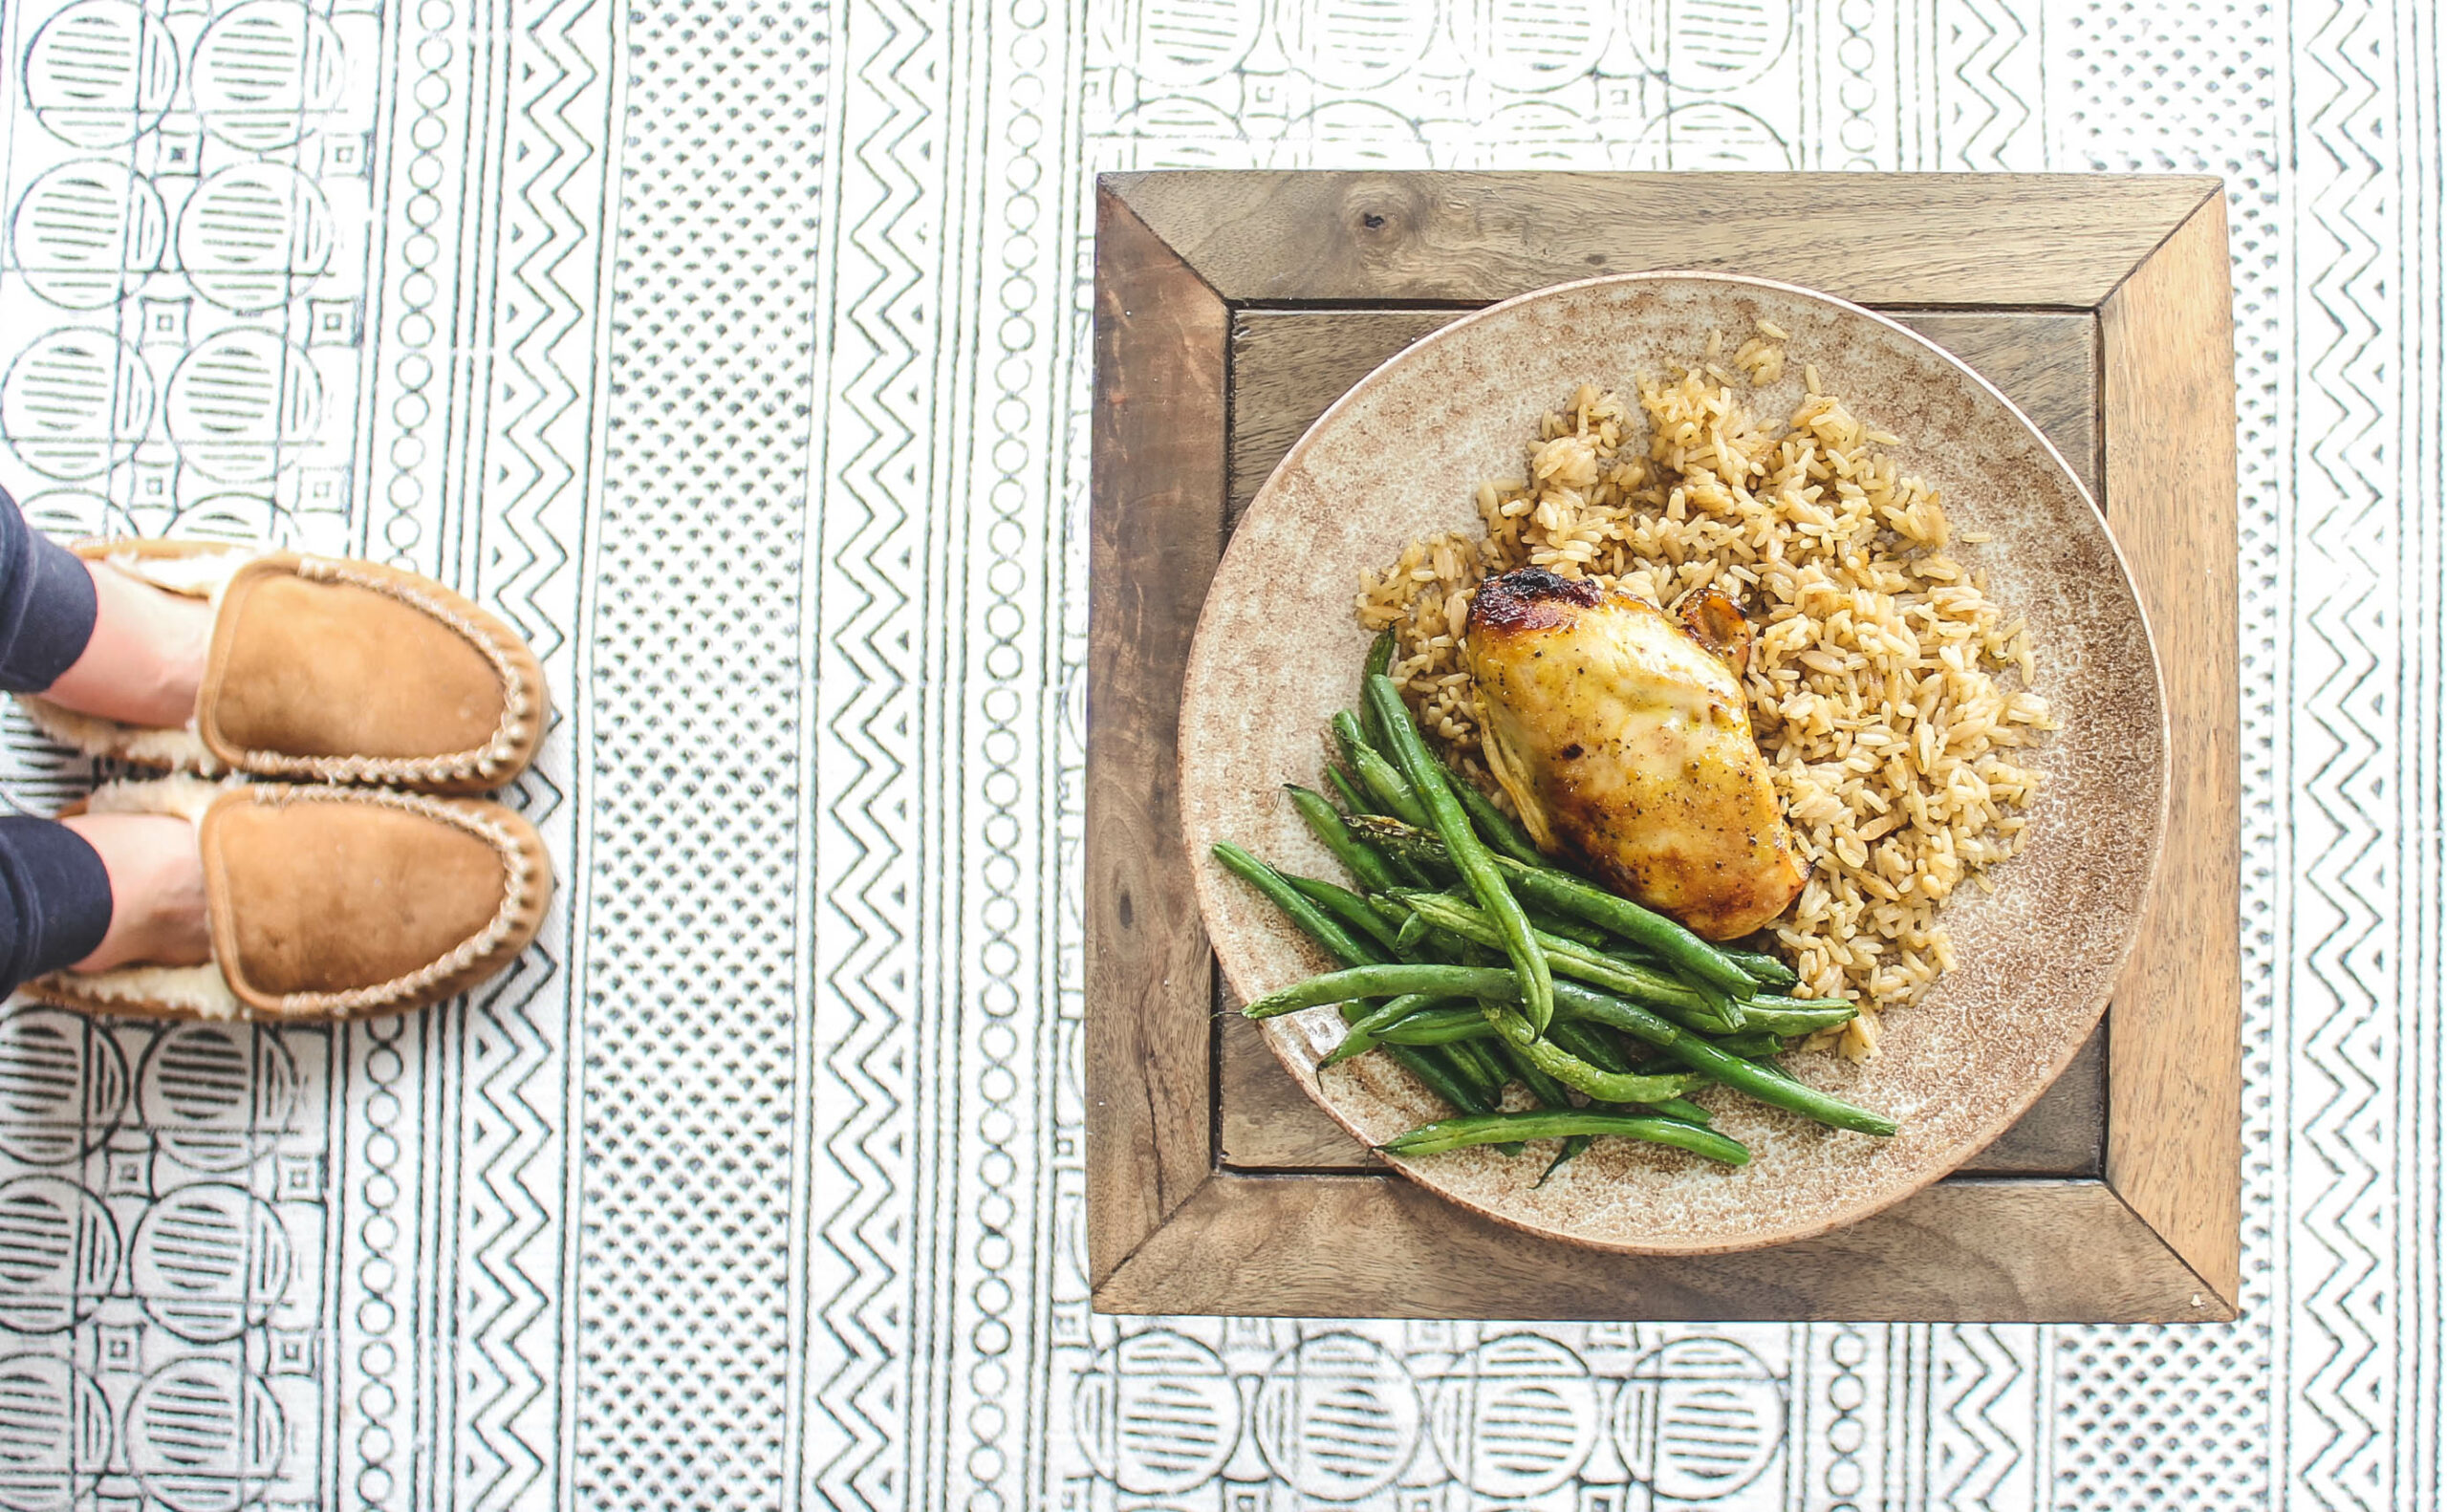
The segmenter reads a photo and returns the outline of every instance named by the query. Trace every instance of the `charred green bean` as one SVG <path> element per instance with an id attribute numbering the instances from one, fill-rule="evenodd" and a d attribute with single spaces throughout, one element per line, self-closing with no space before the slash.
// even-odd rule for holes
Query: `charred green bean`
<path id="1" fill-rule="evenodd" d="M 1382 722 L 1396 760 L 1470 890 L 1502 932 L 1504 948 L 1519 977 L 1522 1007 L 1529 1023 L 1541 1033 L 1553 1017 L 1553 982 L 1547 955 L 1539 947 L 1520 903 L 1495 868 L 1495 859 L 1479 839 L 1464 810 L 1454 795 L 1442 766 L 1429 753 L 1394 681 L 1381 675 L 1367 680 L 1368 701 Z"/>
<path id="2" fill-rule="evenodd" d="M 1525 863 L 1543 866 L 1548 864 L 1526 831 L 1505 813 L 1475 783 L 1448 764 L 1444 766 L 1450 785 L 1484 840 L 1491 848 Z"/>
<path id="3" fill-rule="evenodd" d="M 1330 850 L 1367 892 L 1386 892 L 1397 884 L 1385 859 L 1371 847 L 1355 838 L 1332 802 L 1321 794 L 1298 785 L 1286 784 L 1286 791 L 1313 834 Z"/>
<path id="4" fill-rule="evenodd" d="M 1412 783 L 1394 763 L 1369 744 L 1355 717 L 1346 710 L 1333 715 L 1332 727 L 1343 754 L 1362 787 L 1371 796 L 1375 806 L 1405 822 L 1423 829 L 1430 827 L 1429 815 Z"/>
<path id="5" fill-rule="evenodd" d="M 1523 900 L 1585 920 L 1629 940 L 1690 979 L 1741 1001 L 1755 995 L 1759 984 L 1750 974 L 1714 946 L 1674 920 L 1548 864 L 1534 865 L 1506 856 L 1494 860 L 1499 872 L 1518 889 Z M 1363 827 L 1368 838 L 1389 845 L 1425 870 L 1451 869 L 1454 864 L 1441 843 L 1441 832 L 1427 832 L 1425 827 L 1412 826 L 1408 832 L 1375 823 Z"/>
<path id="6" fill-rule="evenodd" d="M 1419 993 L 1460 997 L 1516 996 L 1518 983 L 1510 970 L 1436 964 L 1373 963 L 1313 977 L 1253 1002 L 1243 1010 L 1248 1017 L 1261 1019 L 1332 1003 Z"/>
<path id="7" fill-rule="evenodd" d="M 1221 864 L 1246 881 L 1285 912 L 1309 936 L 1348 966 L 1356 967 L 1379 963 L 1384 957 L 1371 946 L 1363 945 L 1288 883 L 1281 874 L 1240 848 L 1224 841 L 1212 846 L 1212 853 Z"/>
<path id="8" fill-rule="evenodd" d="M 1578 1111 L 1543 1111 L 1484 1114 L 1440 1121 L 1413 1130 L 1378 1147 L 1384 1154 L 1415 1157 L 1485 1144 L 1583 1134 L 1621 1136 L 1669 1146 L 1737 1167 L 1748 1163 L 1749 1152 L 1738 1142 L 1710 1129 L 1667 1118 Z"/>
<path id="9" fill-rule="evenodd" d="M 1364 897 L 1333 883 L 1292 874 L 1280 874 L 1288 885 L 1349 929 L 1374 940 L 1391 953 L 1398 929 L 1376 912 Z"/>

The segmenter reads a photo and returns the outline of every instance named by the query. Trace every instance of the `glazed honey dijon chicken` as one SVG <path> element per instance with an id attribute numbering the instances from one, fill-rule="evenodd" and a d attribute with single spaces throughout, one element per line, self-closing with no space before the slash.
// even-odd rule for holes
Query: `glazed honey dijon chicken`
<path id="1" fill-rule="evenodd" d="M 1809 872 L 1785 821 L 1750 725 L 1740 673 L 1748 651 L 1748 627 L 1733 603 L 1712 591 L 1693 596 L 1680 620 L 1627 594 L 1528 567 L 1486 581 L 1476 594 L 1463 648 L 1481 703 L 1484 759 L 1541 849 L 1576 859 L 1618 891 L 1714 940 L 1734 940 L 1773 920 L 1798 896 Z"/>

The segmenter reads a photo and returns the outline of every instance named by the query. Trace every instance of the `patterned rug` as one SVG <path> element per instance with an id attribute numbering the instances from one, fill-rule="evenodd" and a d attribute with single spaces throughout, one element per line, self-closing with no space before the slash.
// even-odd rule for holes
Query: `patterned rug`
<path id="1" fill-rule="evenodd" d="M 550 836 L 566 885 L 545 939 L 511 976 L 446 1010 L 330 1031 L 98 1026 L 20 1004 L 0 1014 L 0 1507 L 714 1507 L 1639 1512 L 1649 1508 L 2419 1507 L 2439 1497 L 2442 1364 L 2440 928 L 2442 250 L 2441 31 L 2425 4 L 2052 5 L 2033 0 L 958 0 L 940 8 L 591 0 L 24 0 L 1 16 L 0 479 L 51 529 L 220 534 L 399 561 L 475 594 L 536 640 L 563 711 L 543 763 L 515 795 Z M 2241 416 L 2247 1036 L 2245 1314 L 2230 1328 L 1503 1327 L 1091 1318 L 1081 1271 L 1080 863 L 1092 173 L 1119 167 L 1353 166 L 2155 170 L 2224 174 L 2231 197 Z M 32 812 L 90 781 L 10 716 L 6 792 Z"/>

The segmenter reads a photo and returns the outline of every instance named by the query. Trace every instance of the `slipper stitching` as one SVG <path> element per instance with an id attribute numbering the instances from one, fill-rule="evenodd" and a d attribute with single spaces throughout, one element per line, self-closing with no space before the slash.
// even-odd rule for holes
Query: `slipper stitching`
<path id="1" fill-rule="evenodd" d="M 535 700 L 528 677 L 485 625 L 410 585 L 357 569 L 343 560 L 299 555 L 293 569 L 300 577 L 358 587 L 376 592 L 437 619 L 477 649 L 496 676 L 504 705 L 493 735 L 479 746 L 427 757 L 307 757 L 241 746 L 239 768 L 264 776 L 310 778 L 329 782 L 442 784 L 493 776 L 515 765 Z M 17 695 L 33 722 L 47 737 L 82 753 L 217 777 L 230 769 L 202 740 L 196 719 L 178 728 L 132 725 L 69 710 L 36 695 Z M 168 592 L 205 597 L 216 609 L 235 569 L 264 554 L 260 550 L 199 542 L 194 552 L 159 556 L 114 551 L 100 559 Z M 209 577 L 183 581 L 177 568 L 203 558 L 227 558 L 227 566 Z"/>
<path id="2" fill-rule="evenodd" d="M 370 802 L 440 820 L 483 839 L 501 857 L 508 875 L 502 902 L 485 927 L 429 963 L 387 982 L 336 993 L 292 993 L 277 997 L 279 1017 L 354 1017 L 396 1003 L 472 967 L 497 951 L 516 930 L 519 918 L 535 896 L 535 866 L 514 835 L 502 826 L 425 795 L 380 789 L 328 789 L 268 785 L 254 789 L 256 802 L 276 805 L 297 802 Z"/>
<path id="3" fill-rule="evenodd" d="M 390 597 L 437 619 L 473 645 L 491 666 L 502 689 L 503 712 L 492 737 L 483 745 L 461 751 L 419 758 L 361 757 L 304 757 L 242 747 L 242 767 L 262 775 L 315 777 L 325 781 L 437 783 L 490 776 L 514 763 L 532 702 L 527 682 L 508 653 L 481 624 L 407 584 L 357 569 L 344 561 L 300 555 L 294 569 L 301 577 L 359 587 Z"/>
<path id="4" fill-rule="evenodd" d="M 294 993 L 278 996 L 274 1013 L 260 1015 L 234 992 L 219 959 L 186 968 L 135 965 L 91 974 L 54 972 L 25 984 L 29 994 L 59 1005 L 93 1011 L 183 1011 L 201 1019 L 227 1021 L 348 1018 L 382 1010 L 455 975 L 469 971 L 501 950 L 538 897 L 538 868 L 509 829 L 437 798 L 385 789 L 337 789 L 245 783 L 241 778 L 214 784 L 186 776 L 106 783 L 88 801 L 88 811 L 160 812 L 201 822 L 205 809 L 225 790 L 244 787 L 257 803 L 334 802 L 373 803 L 442 821 L 481 838 L 501 858 L 507 874 L 503 900 L 486 925 L 431 962 L 386 982 L 336 993 Z"/>

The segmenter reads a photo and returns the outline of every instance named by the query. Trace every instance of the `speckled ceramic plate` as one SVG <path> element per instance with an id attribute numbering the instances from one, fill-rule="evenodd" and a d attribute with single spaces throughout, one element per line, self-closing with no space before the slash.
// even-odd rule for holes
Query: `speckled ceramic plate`
<path id="1" fill-rule="evenodd" d="M 1956 554 L 1989 570 L 1991 595 L 2027 620 L 2043 691 L 2064 724 L 2031 759 L 2049 774 L 2025 853 L 1992 873 L 1996 894 L 1962 888 L 1944 912 L 1959 964 L 1919 1004 L 1888 1015 L 1880 1055 L 1863 1066 L 1799 1054 L 1786 1062 L 1800 1078 L 1902 1121 L 1889 1141 L 1829 1131 L 1714 1089 L 1719 1126 L 1752 1149 L 1753 1163 L 1737 1170 L 1620 1140 L 1605 1140 L 1539 1187 L 1546 1159 L 1480 1149 L 1394 1164 L 1454 1201 L 1541 1234 L 1632 1252 L 1693 1253 L 1755 1247 L 1811 1236 L 1887 1207 L 1957 1167 L 2009 1126 L 2063 1069 L 2092 1028 L 2134 937 L 2166 823 L 2167 732 L 2146 619 L 2105 522 L 2061 457 L 2003 396 L 1940 349 L 1873 313 L 1797 288 L 1718 274 L 1658 273 L 1601 278 L 1535 292 L 1462 318 L 1398 355 L 1336 402 L 1288 453 L 1244 516 L 1213 581 L 1190 660 L 1180 747 L 1185 835 L 1214 948 L 1236 993 L 1253 999 L 1332 964 L 1207 854 L 1211 842 L 1228 838 L 1296 872 L 1339 875 L 1279 790 L 1288 780 L 1322 787 L 1323 730 L 1334 709 L 1354 705 L 1367 640 L 1352 613 L 1359 571 L 1391 562 L 1412 538 L 1480 525 L 1471 500 L 1481 479 L 1517 474 L 1539 418 L 1583 380 L 1628 391 L 1638 376 L 1678 373 L 1717 328 L 1738 341 L 1764 316 L 1788 332 L 1788 379 L 1754 395 L 1762 414 L 1789 413 L 1807 361 L 1864 418 L 1902 436 L 1897 461 L 1939 487 L 1956 529 L 1995 537 Z M 1442 1105 L 1381 1054 L 1317 1071 L 1341 1025 L 1331 1008 L 1270 1021 L 1267 1033 L 1288 1070 L 1335 1119 L 1372 1144 L 1440 1114 Z"/>

